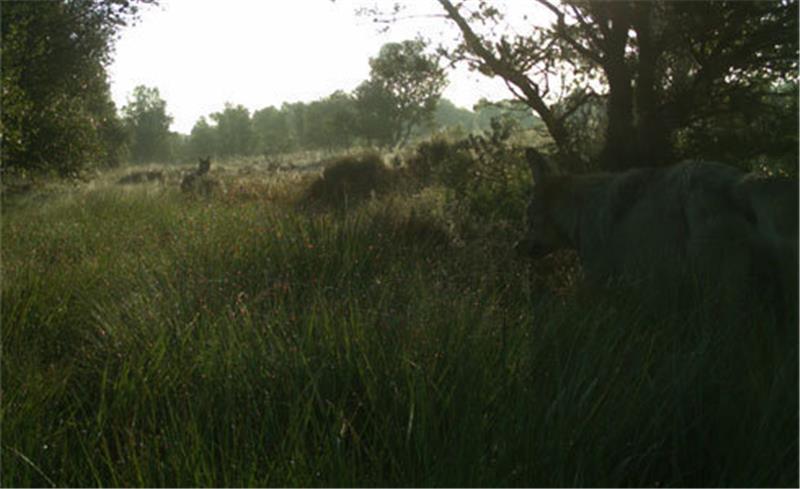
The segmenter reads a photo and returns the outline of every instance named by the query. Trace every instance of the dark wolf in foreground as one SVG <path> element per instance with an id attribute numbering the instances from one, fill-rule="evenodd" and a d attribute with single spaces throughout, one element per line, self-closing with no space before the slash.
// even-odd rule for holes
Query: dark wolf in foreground
<path id="1" fill-rule="evenodd" d="M 736 300 L 749 300 L 751 292 L 769 289 L 780 308 L 796 308 L 798 263 L 798 184 L 796 179 L 759 177 L 720 163 L 686 162 L 669 167 L 632 169 L 622 173 L 601 173 L 571 176 L 552 176 L 544 157 L 530 148 L 526 155 L 534 177 L 533 197 L 528 210 L 528 233 L 517 248 L 535 257 L 563 248 L 578 250 L 587 281 L 595 283 L 618 279 L 656 288 L 672 284 L 702 283 L 734 293 Z"/>

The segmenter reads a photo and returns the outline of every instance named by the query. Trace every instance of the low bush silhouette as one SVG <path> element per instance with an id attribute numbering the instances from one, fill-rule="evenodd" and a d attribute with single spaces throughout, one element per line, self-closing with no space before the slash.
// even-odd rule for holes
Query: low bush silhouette
<path id="1" fill-rule="evenodd" d="M 458 166 L 466 166 L 471 157 L 465 150 L 463 142 L 459 141 L 452 141 L 443 137 L 435 137 L 429 140 L 421 142 L 416 148 L 413 155 L 406 160 L 407 172 L 422 185 L 429 185 L 440 180 L 439 176 L 442 166 L 454 163 L 462 163 Z"/>
<path id="2" fill-rule="evenodd" d="M 392 186 L 392 172 L 384 165 L 379 153 L 366 153 L 358 156 L 347 156 L 337 159 L 325 169 L 319 179 L 315 180 L 310 187 L 307 196 L 307 201 L 313 205 L 320 205 L 326 207 L 345 208 L 362 202 L 371 197 L 386 193 Z"/>
<path id="3" fill-rule="evenodd" d="M 154 170 L 152 171 L 137 171 L 124 176 L 117 181 L 117 184 L 121 185 L 125 185 L 145 183 L 154 181 L 163 182 L 164 180 L 164 176 L 162 171 Z"/>

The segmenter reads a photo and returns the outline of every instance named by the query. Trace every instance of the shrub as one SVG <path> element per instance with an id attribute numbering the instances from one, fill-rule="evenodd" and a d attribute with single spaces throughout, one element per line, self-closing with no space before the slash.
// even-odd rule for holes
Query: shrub
<path id="1" fill-rule="evenodd" d="M 418 145 L 414 154 L 406 162 L 407 171 L 409 175 L 423 185 L 427 185 L 435 183 L 445 183 L 438 181 L 442 175 L 443 169 L 448 168 L 453 170 L 471 165 L 471 157 L 468 152 L 463 141 L 452 141 L 440 135 Z"/>
<path id="2" fill-rule="evenodd" d="M 520 229 L 524 217 L 530 183 L 530 175 L 520 149 L 509 142 L 514 126 L 506 121 L 494 120 L 490 131 L 483 135 L 472 135 L 463 140 L 452 141 L 442 138 L 436 138 L 419 145 L 415 154 L 407 162 L 408 173 L 422 185 L 442 185 L 447 191 L 447 205 L 462 234 L 471 235 L 482 235 L 495 234 L 499 231 L 513 231 Z"/>
<path id="3" fill-rule="evenodd" d="M 117 181 L 117 184 L 122 185 L 126 185 L 137 184 L 155 181 L 164 182 L 164 176 L 162 171 L 153 170 L 151 171 L 138 171 L 130 173 L 124 176 Z"/>
<path id="4" fill-rule="evenodd" d="M 310 187 L 307 196 L 307 201 L 313 205 L 339 208 L 357 204 L 367 199 L 371 196 L 386 193 L 391 187 L 392 179 L 391 171 L 385 167 L 379 154 L 375 153 L 367 153 L 357 156 L 347 156 L 337 159 L 325 169 L 320 177 Z"/>

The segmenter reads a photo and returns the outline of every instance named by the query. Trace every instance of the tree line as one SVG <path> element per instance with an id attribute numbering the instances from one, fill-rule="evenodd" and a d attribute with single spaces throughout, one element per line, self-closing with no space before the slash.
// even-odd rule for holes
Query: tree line
<path id="1" fill-rule="evenodd" d="M 333 151 L 358 146 L 388 147 L 394 142 L 387 128 L 379 119 L 371 126 L 367 124 L 368 118 L 377 117 L 376 112 L 363 113 L 355 94 L 338 91 L 317 101 L 285 103 L 278 107 L 271 106 L 253 111 L 239 104 L 226 103 L 223 110 L 199 118 L 188 135 L 170 132 L 168 128 L 171 118 L 165 109 L 167 103 L 159 97 L 158 89 L 141 86 L 135 89 L 132 101 L 124 108 L 126 126 L 132 129 L 130 156 L 131 163 L 161 161 L 186 161 L 208 156 L 223 158 L 258 155 L 269 157 L 280 154 L 309 150 Z M 458 107 L 446 98 L 440 98 L 433 109 L 418 125 L 410 126 L 409 137 L 416 140 L 427 137 L 436 131 L 450 131 L 457 136 L 489 130 L 492 119 L 505 117 L 522 129 L 541 128 L 541 121 L 514 101 L 492 102 L 482 101 L 475 106 L 474 111 Z M 384 138 L 375 137 L 376 133 L 383 133 Z"/>
<path id="2" fill-rule="evenodd" d="M 261 153 L 270 154 L 300 149 L 336 149 L 358 143 L 382 147 L 405 143 L 416 128 L 430 123 L 446 82 L 445 70 L 439 65 L 438 56 L 426 53 L 426 44 L 419 40 L 385 44 L 370 62 L 371 76 L 352 93 L 336 92 L 323 99 L 308 103 L 285 104 L 279 109 L 268 107 L 250 114 L 244 106 L 227 104 L 222 111 L 199 120 L 188 137 L 169 132 L 172 119 L 156 87 L 137 87 L 119 114 L 111 98 L 107 70 L 120 29 L 138 20 L 140 7 L 156 4 L 158 0 L 59 0 L 47 2 L 4 1 L 2 9 L 2 115 L 0 122 L 3 173 L 55 173 L 63 177 L 79 175 L 85 168 L 114 166 L 123 162 L 164 161 L 176 156 L 211 154 L 221 157 Z"/>
<path id="3" fill-rule="evenodd" d="M 47 2 L 6 1 L 2 5 L 2 112 L 1 171 L 53 172 L 66 177 L 90 166 L 113 166 L 125 160 L 144 161 L 177 154 L 266 154 L 299 149 L 333 149 L 357 143 L 383 147 L 399 145 L 432 126 L 431 121 L 454 111 L 439 99 L 447 79 L 439 61 L 464 64 L 487 76 L 503 79 L 520 105 L 537 118 L 553 143 L 549 151 L 567 168 L 621 170 L 629 167 L 667 164 L 683 158 L 702 158 L 736 163 L 764 161 L 797 173 L 798 123 L 798 0 L 763 2 L 690 2 L 650 1 L 587 2 L 574 0 L 535 0 L 551 21 L 509 30 L 501 12 L 489 2 L 436 0 L 443 11 L 443 21 L 454 25 L 461 36 L 455 46 L 441 46 L 431 55 L 420 40 L 386 44 L 370 62 L 370 77 L 350 93 L 336 92 L 315 102 L 286 104 L 253 112 L 235 104 L 198 121 L 188 137 L 169 133 L 170 117 L 156 89 L 140 86 L 119 115 L 110 96 L 106 71 L 119 30 L 137 19 L 138 10 L 158 0 L 59 0 Z M 372 11 L 378 21 L 409 17 L 400 4 L 387 13 Z"/>
<path id="4" fill-rule="evenodd" d="M 409 139 L 424 137 L 437 129 L 459 127 L 466 133 L 487 129 L 493 116 L 515 119 L 521 128 L 530 128 L 541 123 L 522 104 L 509 101 L 502 103 L 480 102 L 473 111 L 457 107 L 448 100 L 440 97 L 447 80 L 435 57 L 425 53 L 425 44 L 419 40 L 385 44 L 371 61 L 371 76 L 351 92 L 337 91 L 316 101 L 285 103 L 279 107 L 269 106 L 252 112 L 241 104 L 226 103 L 223 110 L 201 117 L 188 135 L 170 133 L 168 129 L 171 119 L 165 109 L 166 103 L 160 98 L 157 88 L 137 87 L 123 111 L 126 126 L 132 128 L 131 160 L 135 162 L 185 160 L 211 155 L 222 158 L 255 155 L 269 156 L 296 151 L 311 150 L 333 151 L 357 145 L 384 148 L 405 144 Z"/>

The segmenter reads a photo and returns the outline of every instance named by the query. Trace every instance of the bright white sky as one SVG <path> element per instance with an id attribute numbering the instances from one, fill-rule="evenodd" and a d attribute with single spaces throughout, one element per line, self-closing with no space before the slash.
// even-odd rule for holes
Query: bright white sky
<path id="1" fill-rule="evenodd" d="M 198 118 L 223 109 L 225 102 L 243 105 L 252 111 L 272 105 L 279 107 L 283 102 L 312 101 L 328 95 L 337 90 L 350 91 L 369 77 L 368 58 L 376 56 L 380 47 L 387 42 L 411 39 L 420 31 L 427 37 L 440 41 L 445 30 L 453 28 L 443 19 L 417 19 L 396 24 L 388 34 L 379 34 L 370 17 L 359 17 L 354 13 L 357 7 L 374 3 L 361 0 L 216 0 L 162 0 L 162 5 L 144 11 L 138 24 L 123 31 L 116 47 L 115 61 L 110 67 L 112 96 L 119 108 L 125 105 L 134 87 L 140 84 L 158 88 L 174 120 L 172 130 L 188 134 Z M 443 95 L 460 106 L 469 108 L 481 98 L 496 100 L 511 97 L 503 83 L 460 69 L 449 74 L 450 84 Z M 441 13 L 435 1 L 416 0 L 421 7 L 435 13 Z"/>

